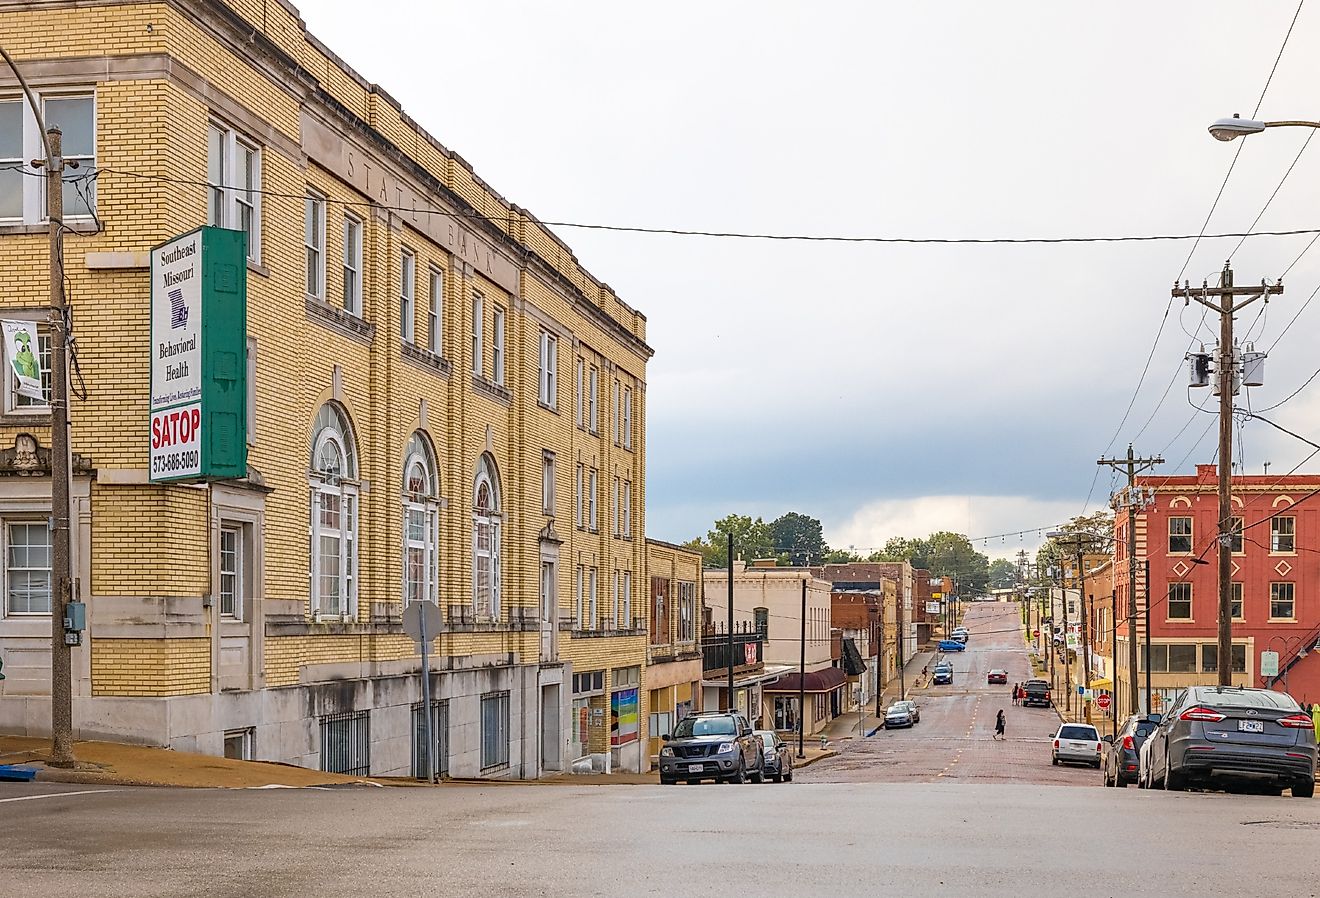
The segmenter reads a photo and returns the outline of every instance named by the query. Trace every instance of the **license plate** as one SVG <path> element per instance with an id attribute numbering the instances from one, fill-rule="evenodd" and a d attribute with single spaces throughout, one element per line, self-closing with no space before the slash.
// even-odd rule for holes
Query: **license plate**
<path id="1" fill-rule="evenodd" d="M 1238 731 L 1250 733 L 1263 733 L 1263 722 L 1252 720 L 1240 720 L 1238 724 Z"/>
<path id="2" fill-rule="evenodd" d="M 689 772 L 700 772 L 705 769 L 703 764 L 691 764 L 687 766 Z"/>

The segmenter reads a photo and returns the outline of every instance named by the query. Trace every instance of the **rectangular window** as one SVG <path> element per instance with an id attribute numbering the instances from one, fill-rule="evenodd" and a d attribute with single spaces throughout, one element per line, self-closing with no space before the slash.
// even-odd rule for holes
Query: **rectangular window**
<path id="1" fill-rule="evenodd" d="M 1270 619 L 1289 620 L 1295 618 L 1295 601 L 1294 590 L 1295 584 L 1291 582 L 1277 582 L 1271 583 L 1270 602 Z"/>
<path id="2" fill-rule="evenodd" d="M 1289 516 L 1285 517 L 1275 517 L 1271 519 L 1271 553 L 1293 553 L 1295 549 L 1295 517 Z"/>
<path id="3" fill-rule="evenodd" d="M 622 424 L 623 432 L 622 437 L 623 447 L 630 450 L 632 446 L 632 439 L 631 435 L 632 427 L 632 388 L 625 388 L 623 395 L 623 419 Z"/>
<path id="4" fill-rule="evenodd" d="M 482 770 L 505 766 L 509 763 L 509 692 L 483 694 L 481 701 Z"/>
<path id="5" fill-rule="evenodd" d="M 615 445 L 621 445 L 621 386 L 620 381 L 616 379 L 613 384 L 613 397 L 611 413 L 612 417 L 613 441 Z"/>
<path id="6" fill-rule="evenodd" d="M 678 585 L 678 607 L 679 611 L 678 638 L 680 642 L 690 642 L 695 640 L 696 590 L 695 582 L 680 581 Z"/>
<path id="7" fill-rule="evenodd" d="M 589 569 L 586 617 L 583 629 L 595 629 L 598 622 L 598 602 L 599 598 L 598 587 L 598 570 L 595 566 Z"/>
<path id="8" fill-rule="evenodd" d="M 578 428 L 584 427 L 585 421 L 585 361 L 581 358 L 576 359 L 575 376 L 575 423 Z"/>
<path id="9" fill-rule="evenodd" d="M 226 731 L 223 737 L 223 756 L 228 759 L 237 760 L 254 760 L 254 741 L 252 728 Z"/>
<path id="10" fill-rule="evenodd" d="M 1150 658 L 1149 669 L 1153 672 L 1167 672 L 1168 668 L 1168 646 L 1164 644 L 1154 644 L 1150 646 Z M 1148 669 L 1143 659 L 1141 662 L 1141 671 Z M 1144 657 L 1145 653 L 1144 647 L 1142 645 L 1140 654 Z"/>
<path id="11" fill-rule="evenodd" d="M 1171 517 L 1169 521 L 1168 538 L 1168 553 L 1173 554 L 1191 554 L 1193 545 L 1192 517 Z"/>
<path id="12" fill-rule="evenodd" d="M 49 331 L 38 325 L 37 336 L 37 359 L 39 365 L 43 398 L 40 399 L 18 393 L 18 382 L 11 365 L 3 360 L 6 385 L 6 394 L 5 411 L 9 413 L 25 413 L 48 414 L 51 383 L 51 345 Z"/>
<path id="13" fill-rule="evenodd" d="M 352 215 L 346 215 L 343 224 L 343 286 L 342 290 L 343 310 L 350 314 L 361 315 L 362 285 L 361 273 L 362 265 L 363 226 L 361 220 Z"/>
<path id="14" fill-rule="evenodd" d="M 612 588 L 612 601 L 610 613 L 610 617 L 608 629 L 612 631 L 620 629 L 621 593 L 621 576 L 620 571 L 616 569 L 613 573 Z"/>
<path id="15" fill-rule="evenodd" d="M 305 198 L 304 240 L 306 256 L 306 292 L 308 296 L 321 300 L 325 300 L 325 220 L 326 202 L 323 196 L 310 190 Z"/>
<path id="16" fill-rule="evenodd" d="M 599 427 L 598 392 L 599 373 L 597 367 L 593 366 L 589 370 L 588 422 L 588 428 L 591 433 L 598 433 Z"/>
<path id="17" fill-rule="evenodd" d="M 1218 651 L 1218 647 L 1217 643 L 1205 643 L 1201 645 L 1201 671 L 1204 673 L 1216 673 L 1218 665 L 1217 657 Z"/>
<path id="18" fill-rule="evenodd" d="M 575 624 L 578 629 L 585 628 L 584 617 L 584 566 L 578 565 L 575 570 L 574 589 L 575 598 L 574 617 Z"/>
<path id="19" fill-rule="evenodd" d="M 557 408 L 557 337 L 542 330 L 540 337 L 538 365 L 539 385 L 539 398 L 541 403 L 552 409 Z"/>
<path id="20" fill-rule="evenodd" d="M 429 290 L 429 298 L 430 302 L 427 319 L 427 347 L 430 352 L 436 355 L 443 355 L 443 329 L 444 285 L 444 274 L 441 270 L 432 269 L 430 273 Z"/>
<path id="21" fill-rule="evenodd" d="M 621 626 L 625 629 L 633 629 L 632 608 L 631 572 L 625 571 L 623 574 L 623 598 Z"/>
<path id="22" fill-rule="evenodd" d="M 613 535 L 617 537 L 621 534 L 619 519 L 620 495 L 620 479 L 615 476 L 612 480 L 611 507 L 611 531 Z"/>
<path id="23" fill-rule="evenodd" d="M 484 369 L 483 350 L 483 327 L 484 323 L 483 298 L 480 294 L 474 294 L 472 305 L 471 368 L 472 374 L 478 377 L 483 376 Z"/>
<path id="24" fill-rule="evenodd" d="M 548 450 L 543 450 L 543 514 L 553 516 L 555 512 L 555 453 Z"/>
<path id="25" fill-rule="evenodd" d="M 237 619 L 243 619 L 243 549 L 242 530 L 237 527 L 222 527 L 220 531 L 219 559 L 220 599 L 220 612 L 222 616 Z"/>
<path id="26" fill-rule="evenodd" d="M 1242 554 L 1244 551 L 1243 539 L 1244 521 L 1242 517 L 1235 516 L 1230 519 L 1231 535 L 1231 551 L 1236 554 Z"/>
<path id="27" fill-rule="evenodd" d="M 1170 583 L 1167 604 L 1167 619 L 1172 620 L 1192 620 L 1192 584 L 1185 582 Z"/>
<path id="28" fill-rule="evenodd" d="M 410 251 L 404 249 L 401 253 L 400 282 L 400 334 L 403 341 L 410 344 L 415 343 L 415 272 L 416 264 L 415 255 Z"/>
<path id="29" fill-rule="evenodd" d="M 583 504 L 584 482 L 584 464 L 578 463 L 575 468 L 574 499 L 574 511 L 575 526 L 580 529 L 584 527 L 584 508 Z"/>
<path id="30" fill-rule="evenodd" d="M 1234 581 L 1231 585 L 1231 603 L 1232 619 L 1241 621 L 1244 617 L 1243 594 L 1243 583 Z"/>
<path id="31" fill-rule="evenodd" d="M 1246 673 L 1246 645 L 1241 643 L 1235 643 L 1231 645 L 1231 673 Z"/>
<path id="32" fill-rule="evenodd" d="M 13 615 L 50 615 L 52 606 L 51 567 L 51 533 L 46 521 L 9 522 L 5 527 L 6 545 L 6 567 L 5 571 L 6 613 Z"/>
<path id="33" fill-rule="evenodd" d="M 43 139 L 36 117 L 22 96 L 0 98 L 0 221 L 38 223 L 47 220 L 44 170 L 30 166 L 31 159 L 44 158 Z M 39 97 L 47 127 L 58 125 L 62 131 L 62 153 L 65 163 L 62 214 L 65 219 L 91 217 L 96 208 L 96 153 L 95 148 L 96 118 L 94 97 L 89 94 L 51 94 Z"/>
<path id="34" fill-rule="evenodd" d="M 212 122 L 208 129 L 208 224 L 243 231 L 247 238 L 247 256 L 253 262 L 260 262 L 260 207 L 261 171 L 260 148 L 224 125 Z"/>
<path id="35" fill-rule="evenodd" d="M 503 386 L 505 381 L 505 311 L 497 305 L 493 313 L 493 341 L 492 350 L 493 382 L 497 385 Z"/>
<path id="36" fill-rule="evenodd" d="M 1170 644 L 1168 648 L 1168 664 L 1170 673 L 1195 673 L 1197 666 L 1197 646 L 1193 644 Z"/>
<path id="37" fill-rule="evenodd" d="M 319 719 L 321 735 L 321 770 L 355 776 L 366 776 L 370 774 L 369 739 L 369 710 L 323 716 Z"/>
<path id="38" fill-rule="evenodd" d="M 589 472 L 588 489 L 588 525 L 590 530 L 594 532 L 598 530 L 597 502 L 598 492 L 598 471 L 593 467 Z"/>
<path id="39" fill-rule="evenodd" d="M 625 480 L 623 490 L 623 501 L 622 518 L 623 536 L 630 539 L 632 535 L 631 527 L 632 513 L 632 483 Z"/>

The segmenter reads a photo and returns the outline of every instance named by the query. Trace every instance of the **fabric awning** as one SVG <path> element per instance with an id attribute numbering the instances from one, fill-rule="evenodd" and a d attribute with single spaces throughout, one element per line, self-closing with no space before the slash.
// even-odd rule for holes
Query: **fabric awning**
<path id="1" fill-rule="evenodd" d="M 1093 690 L 1100 689 L 1108 690 L 1113 688 L 1113 681 L 1109 678 L 1101 678 L 1090 681 L 1089 688 Z"/>
<path id="2" fill-rule="evenodd" d="M 834 667 L 809 672 L 803 676 L 796 672 L 785 674 L 773 683 L 767 683 L 763 688 L 763 692 L 776 693 L 795 693 L 801 691 L 816 693 L 829 692 L 843 685 L 847 682 L 843 669 Z"/>
<path id="3" fill-rule="evenodd" d="M 853 638 L 844 637 L 841 641 L 841 653 L 844 672 L 848 676 L 858 676 L 867 670 L 867 666 Z"/>

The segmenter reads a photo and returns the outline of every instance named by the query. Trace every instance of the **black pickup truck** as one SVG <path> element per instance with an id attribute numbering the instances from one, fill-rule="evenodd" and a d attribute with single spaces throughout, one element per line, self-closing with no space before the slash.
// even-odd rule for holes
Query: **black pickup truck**
<path id="1" fill-rule="evenodd" d="M 1024 684 L 1024 696 L 1021 703 L 1025 706 L 1034 705 L 1046 707 L 1052 707 L 1051 690 L 1050 683 L 1042 679 L 1031 679 Z"/>

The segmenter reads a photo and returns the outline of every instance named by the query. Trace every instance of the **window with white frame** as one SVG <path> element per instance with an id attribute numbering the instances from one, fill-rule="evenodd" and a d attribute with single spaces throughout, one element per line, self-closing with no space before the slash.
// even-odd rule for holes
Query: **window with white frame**
<path id="1" fill-rule="evenodd" d="M 403 486 L 404 566 L 403 599 L 405 604 L 421 601 L 438 602 L 439 528 L 440 495 L 434 451 L 426 435 L 419 431 L 412 433 L 405 449 Z"/>
<path id="2" fill-rule="evenodd" d="M 1291 582 L 1273 582 L 1270 586 L 1270 620 L 1291 620 L 1295 618 L 1295 584 Z"/>
<path id="3" fill-rule="evenodd" d="M 362 263 L 363 225 L 362 220 L 353 215 L 346 213 L 343 225 L 343 274 L 342 297 L 344 311 L 350 314 L 361 315 L 362 293 Z"/>
<path id="4" fill-rule="evenodd" d="M 51 534 L 47 521 L 21 521 L 9 520 L 4 525 L 5 551 L 5 610 L 7 615 L 50 615 L 52 606 L 51 569 Z"/>
<path id="5" fill-rule="evenodd" d="M 492 353 L 493 383 L 503 386 L 505 381 L 505 310 L 497 305 L 493 312 L 493 328 Z"/>
<path id="6" fill-rule="evenodd" d="M 325 403 L 319 412 L 313 429 L 312 458 L 310 477 L 312 497 L 311 558 L 312 612 L 318 618 L 352 618 L 356 612 L 357 520 L 358 485 L 355 443 L 347 417 L 336 403 Z"/>
<path id="7" fill-rule="evenodd" d="M 590 530 L 594 532 L 598 530 L 597 501 L 598 491 L 598 473 L 596 468 L 589 469 L 587 502 L 588 504 L 588 526 Z"/>
<path id="8" fill-rule="evenodd" d="M 631 388 L 625 388 L 623 394 L 622 427 L 622 444 L 625 449 L 631 449 L 632 445 L 632 402 L 633 392 Z"/>
<path id="9" fill-rule="evenodd" d="M 410 344 L 415 343 L 415 322 L 416 318 L 415 291 L 416 259 L 414 253 L 406 249 L 401 252 L 400 279 L 400 334 L 403 341 Z"/>
<path id="10" fill-rule="evenodd" d="M 429 286 L 429 307 L 427 319 L 427 347 L 430 352 L 436 355 L 443 355 L 443 320 L 444 298 L 444 275 L 443 271 L 431 268 Z"/>
<path id="11" fill-rule="evenodd" d="M 612 400 L 611 415 L 613 434 L 613 441 L 615 445 L 621 445 L 621 385 L 620 381 L 616 379 L 613 383 L 613 393 Z"/>
<path id="12" fill-rule="evenodd" d="M 243 589 L 244 581 L 243 532 L 240 526 L 227 525 L 221 527 L 219 535 L 219 595 L 220 613 L 224 617 L 242 620 L 243 616 L 245 598 Z"/>
<path id="13" fill-rule="evenodd" d="M 598 586 L 598 569 L 594 566 L 589 569 L 588 578 L 586 618 L 583 625 L 583 629 L 596 629 L 598 621 L 598 603 L 599 599 Z"/>
<path id="14" fill-rule="evenodd" d="M 498 619 L 500 615 L 500 563 L 501 520 L 498 476 L 492 458 L 483 454 L 478 465 L 473 494 L 473 612 L 480 619 Z"/>
<path id="15" fill-rule="evenodd" d="M 599 433 L 599 411 L 598 404 L 599 372 L 595 366 L 590 366 L 589 373 L 588 416 L 588 428 L 591 433 Z"/>
<path id="16" fill-rule="evenodd" d="M 631 588 L 632 576 L 630 571 L 624 571 L 622 575 L 622 615 L 620 625 L 623 629 L 632 629 L 633 625 L 632 614 L 632 592 Z"/>
<path id="17" fill-rule="evenodd" d="M 574 579 L 574 594 L 575 598 L 574 615 L 575 626 L 579 629 L 584 628 L 584 565 L 576 565 Z"/>
<path id="18" fill-rule="evenodd" d="M 478 377 L 483 376 L 484 368 L 483 350 L 484 304 L 482 295 L 478 293 L 473 295 L 472 306 L 471 331 L 471 373 Z"/>
<path id="19" fill-rule="evenodd" d="M 575 526 L 579 529 L 584 528 L 584 507 L 583 503 L 584 485 L 584 466 L 581 462 L 575 466 L 574 489 L 574 514 Z"/>
<path id="20" fill-rule="evenodd" d="M 22 413 L 45 414 L 49 413 L 49 402 L 51 383 L 51 346 L 49 330 L 38 325 L 37 333 L 38 339 L 37 354 L 41 380 L 43 398 L 39 399 L 18 393 L 18 382 L 11 364 L 4 364 L 5 392 L 5 404 L 4 409 L 6 413 Z"/>
<path id="21" fill-rule="evenodd" d="M 689 581 L 680 581 L 678 585 L 678 604 L 679 612 L 678 639 L 682 642 L 690 642 L 695 640 L 696 592 L 696 583 Z"/>
<path id="22" fill-rule="evenodd" d="M 1270 549 L 1271 553 L 1291 553 L 1295 551 L 1295 517 L 1287 516 L 1270 518 L 1271 540 Z"/>
<path id="23" fill-rule="evenodd" d="M 552 409 L 557 408 L 557 352 L 558 338 L 545 331 L 540 331 L 538 365 L 539 399 L 542 404 Z"/>
<path id="24" fill-rule="evenodd" d="M 481 766 L 483 770 L 504 766 L 509 763 L 510 741 L 509 727 L 510 713 L 508 692 L 483 694 L 481 698 L 481 737 L 482 743 Z"/>
<path id="25" fill-rule="evenodd" d="M 608 630 L 619 630 L 621 605 L 621 575 L 619 569 L 613 570 L 612 587 L 612 600 L 610 608 L 610 614 Z"/>
<path id="26" fill-rule="evenodd" d="M 43 137 L 35 115 L 23 95 L 0 96 L 0 222 L 37 224 L 46 220 L 45 178 L 42 170 L 31 166 L 31 160 L 45 158 Z M 47 127 L 58 125 L 62 132 L 62 155 L 65 162 L 62 215 L 66 220 L 94 216 L 96 204 L 96 113 L 94 96 L 86 92 L 51 91 L 38 95 Z"/>
<path id="27" fill-rule="evenodd" d="M 575 368 L 575 423 L 578 428 L 584 427 L 585 405 L 585 361 L 580 357 L 576 359 Z"/>
<path id="28" fill-rule="evenodd" d="M 309 190 L 305 198 L 304 240 L 306 255 L 306 292 L 309 297 L 325 300 L 325 224 L 326 202 L 325 197 L 315 191 Z"/>
<path id="29" fill-rule="evenodd" d="M 542 473 L 543 497 L 543 514 L 553 516 L 555 512 L 555 467 L 556 457 L 555 453 L 549 450 L 543 450 L 543 468 Z"/>
<path id="30" fill-rule="evenodd" d="M 611 503 L 610 507 L 611 519 L 611 532 L 615 537 L 620 535 L 619 517 L 620 489 L 620 479 L 617 477 L 613 477 L 611 487 Z"/>
<path id="31" fill-rule="evenodd" d="M 261 159 L 260 149 L 255 143 L 222 124 L 213 121 L 208 127 L 208 224 L 243 231 L 247 238 L 247 257 L 254 262 L 260 263 Z"/>
<path id="32" fill-rule="evenodd" d="M 632 514 L 632 485 L 631 481 L 624 481 L 623 486 L 622 529 L 624 538 L 631 538 L 632 534 L 631 528 Z"/>

